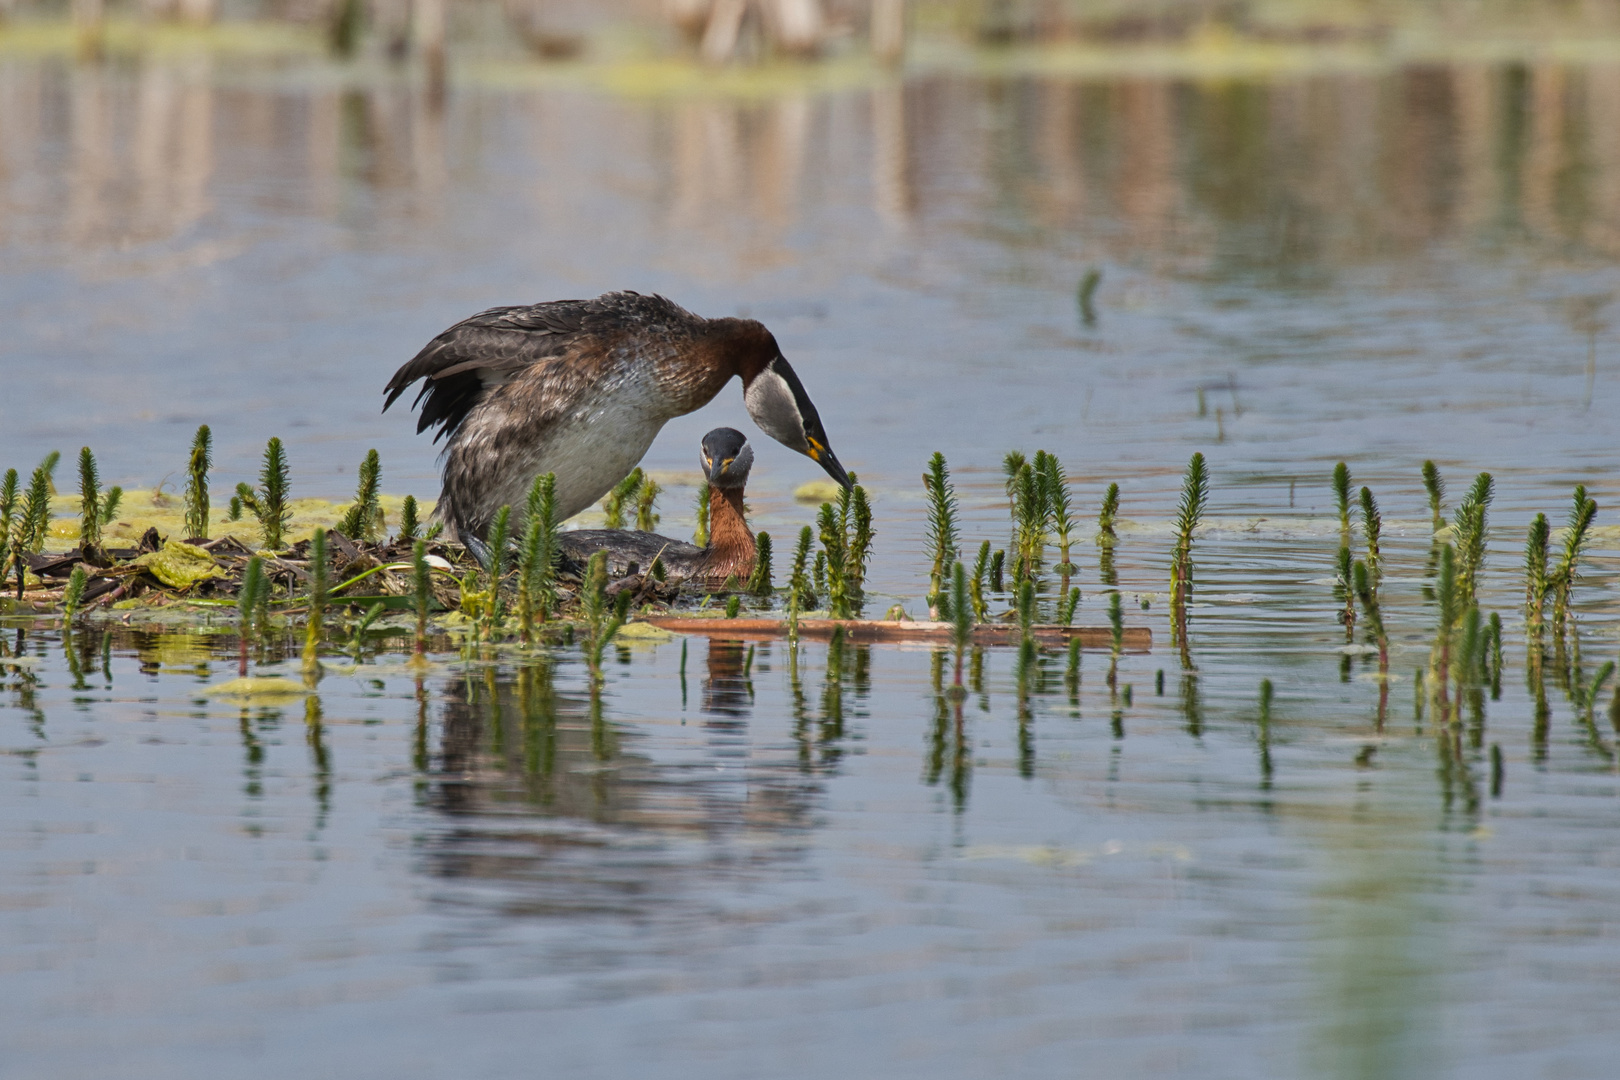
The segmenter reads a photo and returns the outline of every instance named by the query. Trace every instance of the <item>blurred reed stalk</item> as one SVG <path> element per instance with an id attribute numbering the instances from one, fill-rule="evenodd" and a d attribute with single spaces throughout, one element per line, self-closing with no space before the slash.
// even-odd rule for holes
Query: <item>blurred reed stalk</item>
<path id="1" fill-rule="evenodd" d="M 604 512 L 604 529 L 625 529 L 624 509 L 627 503 L 633 504 L 644 482 L 644 473 L 638 466 L 614 487 L 602 504 Z"/>
<path id="2" fill-rule="evenodd" d="M 696 526 L 694 531 L 693 542 L 696 546 L 703 547 L 707 545 L 709 534 L 709 519 L 710 487 L 706 479 L 699 484 L 697 492 L 696 515 Z"/>
<path id="3" fill-rule="evenodd" d="M 205 424 L 199 426 L 194 438 L 188 462 L 185 495 L 185 531 L 188 538 L 208 540 L 210 523 L 210 504 L 208 484 L 208 476 L 212 466 L 212 439 L 210 427 Z"/>

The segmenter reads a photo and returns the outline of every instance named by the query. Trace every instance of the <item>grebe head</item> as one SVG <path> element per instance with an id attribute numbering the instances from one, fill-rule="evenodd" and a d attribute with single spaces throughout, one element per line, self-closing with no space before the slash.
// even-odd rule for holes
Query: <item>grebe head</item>
<path id="1" fill-rule="evenodd" d="M 746 381 L 744 389 L 745 406 L 756 424 L 776 441 L 811 458 L 844 488 L 851 487 L 850 479 L 832 451 L 817 412 L 796 374 L 771 339 L 770 344 L 774 357 Z"/>
<path id="2" fill-rule="evenodd" d="M 742 433 L 733 428 L 723 427 L 709 431 L 702 440 L 701 463 L 706 477 L 711 486 L 723 489 L 742 489 L 745 485 L 753 460 L 753 452 Z"/>

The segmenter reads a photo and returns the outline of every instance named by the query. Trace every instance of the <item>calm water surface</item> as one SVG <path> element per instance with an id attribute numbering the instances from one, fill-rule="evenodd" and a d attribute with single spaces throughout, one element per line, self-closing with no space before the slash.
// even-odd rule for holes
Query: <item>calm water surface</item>
<path id="1" fill-rule="evenodd" d="M 1605 692 L 1590 724 L 1571 690 L 1620 650 L 1616 531 L 1600 532 L 1578 591 L 1580 656 L 1528 677 L 1515 552 L 1536 510 L 1562 520 L 1572 484 L 1586 483 L 1610 525 L 1620 495 L 1614 298 L 1620 287 L 1620 67 L 1452 68 L 1253 83 L 994 81 L 942 76 L 842 94 L 753 100 L 626 101 L 569 89 L 460 89 L 436 112 L 408 89 L 196 64 L 73 69 L 0 63 L 0 464 L 29 468 L 47 449 L 95 446 L 109 482 L 150 486 L 179 471 L 195 424 L 215 425 L 221 483 L 247 478 L 270 434 L 289 440 L 298 491 L 342 498 L 367 447 L 380 448 L 389 490 L 434 494 L 434 452 L 404 414 L 379 415 L 382 382 L 436 331 L 481 307 L 624 288 L 663 292 L 704 314 L 752 313 L 772 326 L 815 397 L 840 455 L 877 493 L 876 607 L 922 605 L 920 469 L 936 448 L 957 468 L 970 540 L 1006 541 L 998 462 L 1013 446 L 1059 453 L 1088 516 L 1110 480 L 1125 493 L 1119 580 L 1156 651 L 1124 659 L 1111 692 L 1105 655 L 1087 653 L 1074 686 L 1056 654 L 1020 686 L 1012 651 L 992 649 L 959 718 L 939 695 L 930 650 L 724 645 L 682 640 L 627 641 L 594 703 L 576 650 L 472 661 L 443 654 L 421 683 L 387 650 L 328 674 L 317 698 L 243 708 L 205 692 L 234 673 L 232 638 L 8 621 L 0 638 L 0 1070 L 14 1076 L 789 1075 L 1609 1076 L 1617 1046 L 1610 1005 L 1620 984 L 1620 785 Z M 1453 745 L 1414 716 L 1412 672 L 1427 656 L 1425 457 L 1439 461 L 1456 496 L 1484 468 L 1499 482 L 1484 602 L 1508 623 L 1507 672 Z M 1330 582 L 1337 539 L 1326 475 L 1343 458 L 1384 505 L 1394 672 L 1383 727 L 1369 661 L 1344 655 Z M 1191 452 L 1208 454 L 1215 483 L 1186 671 L 1163 621 L 1169 513 Z M 811 520 L 790 493 L 815 467 L 763 440 L 750 501 L 779 536 Z M 688 470 L 703 430 L 746 420 L 733 390 L 660 436 L 648 464 Z M 1106 610 L 1087 529 L 1080 560 L 1086 623 Z M 1091 268 L 1104 274 L 1089 325 L 1074 292 Z M 665 527 L 686 528 L 687 490 L 672 484 Z M 1257 723 L 1260 678 L 1279 687 L 1268 731 Z"/>

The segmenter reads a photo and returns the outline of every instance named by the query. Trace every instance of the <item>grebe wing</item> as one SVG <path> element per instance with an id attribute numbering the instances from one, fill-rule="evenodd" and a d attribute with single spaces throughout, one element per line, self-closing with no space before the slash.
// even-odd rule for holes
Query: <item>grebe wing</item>
<path id="1" fill-rule="evenodd" d="M 415 402 L 421 406 L 417 433 L 437 425 L 436 440 L 453 434 L 465 418 L 489 393 L 537 365 L 549 366 L 542 379 L 560 384 L 540 396 L 564 403 L 595 380 L 615 344 L 628 334 L 646 333 L 663 335 L 689 333 L 696 317 L 662 297 L 620 291 L 589 300 L 551 301 L 533 305 L 494 307 L 458 323 L 438 335 L 411 360 L 398 369 L 387 385 L 384 412 L 417 380 L 424 382 Z"/>

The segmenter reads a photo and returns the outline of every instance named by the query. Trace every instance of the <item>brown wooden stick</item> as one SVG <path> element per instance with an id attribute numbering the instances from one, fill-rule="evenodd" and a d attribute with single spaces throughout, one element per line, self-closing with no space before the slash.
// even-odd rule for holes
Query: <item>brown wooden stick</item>
<path id="1" fill-rule="evenodd" d="M 910 642 L 949 644 L 952 639 L 952 623 L 930 622 L 800 619 L 797 626 L 800 638 L 829 639 L 835 628 L 842 627 L 847 640 L 858 642 Z M 739 639 L 767 640 L 787 637 L 788 625 L 784 620 L 701 618 L 652 614 L 637 620 L 672 632 Z M 1063 644 L 1078 636 L 1084 649 L 1107 651 L 1112 648 L 1112 630 L 1105 627 L 1072 627 L 1057 625 L 1038 625 L 1032 628 L 1035 639 L 1043 644 Z M 980 645 L 1016 645 L 1020 640 L 1020 629 L 1015 625 L 979 624 L 973 628 L 973 643 Z M 1152 634 L 1148 627 L 1127 627 L 1124 632 L 1123 649 L 1130 653 L 1151 652 Z"/>

